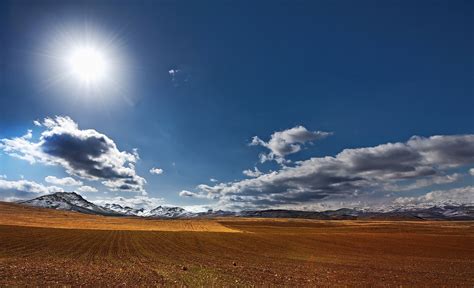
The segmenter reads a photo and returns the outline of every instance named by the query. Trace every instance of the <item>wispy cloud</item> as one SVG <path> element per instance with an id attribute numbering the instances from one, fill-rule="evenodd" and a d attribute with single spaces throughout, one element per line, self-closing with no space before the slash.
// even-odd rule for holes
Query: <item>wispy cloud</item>
<path id="1" fill-rule="evenodd" d="M 191 77 L 190 76 L 189 69 L 184 67 L 179 67 L 181 68 L 174 68 L 169 70 L 168 73 L 171 79 L 172 84 L 176 87 L 179 87 L 185 85 L 189 82 Z"/>
<path id="2" fill-rule="evenodd" d="M 76 190 L 79 192 L 90 193 L 95 192 L 99 192 L 97 191 L 99 190 L 94 187 L 89 186 L 85 185 L 80 187 Z"/>
<path id="3" fill-rule="evenodd" d="M 249 177 L 258 177 L 262 175 L 263 173 L 256 167 L 254 167 L 254 170 L 249 169 L 242 171 L 243 174 Z"/>
<path id="4" fill-rule="evenodd" d="M 182 197 L 186 197 L 203 198 L 207 198 L 206 196 L 200 193 L 197 193 L 186 190 L 181 190 L 183 191 L 179 192 L 179 196 Z"/>
<path id="5" fill-rule="evenodd" d="M 82 181 L 77 180 L 71 177 L 58 178 L 54 176 L 49 176 L 45 177 L 45 182 L 50 183 L 55 185 L 66 186 L 78 186 L 83 185 Z"/>

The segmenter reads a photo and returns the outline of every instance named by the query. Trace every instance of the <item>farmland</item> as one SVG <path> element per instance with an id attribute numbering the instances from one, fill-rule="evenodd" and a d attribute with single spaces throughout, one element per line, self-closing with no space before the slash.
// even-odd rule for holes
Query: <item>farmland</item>
<path id="1" fill-rule="evenodd" d="M 369 286 L 472 286 L 474 282 L 474 222 L 386 221 L 323 221 L 311 220 L 230 218 L 189 220 L 153 220 L 87 215 L 71 212 L 25 207 L 7 203 L 0 203 L 0 286 L 48 285 L 53 286 L 71 285 L 76 286 L 254 286 Z"/>

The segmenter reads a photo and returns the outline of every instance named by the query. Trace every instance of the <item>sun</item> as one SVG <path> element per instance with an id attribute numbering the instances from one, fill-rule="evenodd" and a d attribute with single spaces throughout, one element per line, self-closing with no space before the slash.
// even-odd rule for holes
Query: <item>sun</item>
<path id="1" fill-rule="evenodd" d="M 96 24 L 85 21 L 75 22 L 69 23 L 55 23 L 50 30 L 45 31 L 42 45 L 38 45 L 38 49 L 34 51 L 34 59 L 33 66 L 38 79 L 38 90 L 43 91 L 52 97 L 57 97 L 61 99 L 73 99 L 79 103 L 87 104 L 99 102 L 110 106 L 111 102 L 124 103 L 133 103 L 131 90 L 134 70 L 136 72 L 136 66 L 127 48 L 127 41 L 118 33 L 111 30 L 105 30 Z"/>
<path id="2" fill-rule="evenodd" d="M 67 63 L 69 67 L 71 73 L 74 77 L 83 84 L 89 85 L 98 83 L 104 80 L 107 75 L 108 71 L 108 63 L 107 58 L 103 51 L 96 47 L 92 46 L 81 46 L 77 47 L 74 47 L 67 58 Z"/>

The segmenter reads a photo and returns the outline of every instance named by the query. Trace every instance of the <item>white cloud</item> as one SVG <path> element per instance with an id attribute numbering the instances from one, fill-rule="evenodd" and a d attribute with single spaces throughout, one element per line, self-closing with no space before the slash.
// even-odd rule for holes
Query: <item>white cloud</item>
<path id="1" fill-rule="evenodd" d="M 38 127 L 42 126 L 42 125 L 39 120 L 34 120 L 33 122 L 35 126 L 40 126 Z"/>
<path id="2" fill-rule="evenodd" d="M 130 198 L 120 197 L 102 198 L 90 201 L 98 205 L 104 205 L 108 203 L 110 204 L 113 203 L 118 204 L 124 207 L 126 206 L 138 209 L 142 208 L 147 209 L 151 209 L 155 208 L 160 205 L 163 205 L 164 201 L 162 198 L 156 198 L 140 195 Z"/>
<path id="3" fill-rule="evenodd" d="M 458 174 L 446 175 L 451 168 L 474 163 L 474 135 L 455 135 L 453 136 L 433 136 L 428 138 L 414 137 L 404 143 L 389 143 L 372 147 L 353 149 L 346 149 L 335 156 L 317 157 L 297 162 L 294 167 L 283 167 L 278 171 L 266 173 L 255 178 L 232 182 L 216 184 L 212 186 L 203 184 L 197 186 L 198 192 L 182 193 L 186 196 L 205 197 L 218 200 L 220 206 L 254 208 L 274 207 L 280 205 L 297 205 L 313 203 L 334 199 L 343 199 L 357 195 L 365 195 L 378 192 L 385 193 L 387 185 L 397 185 L 397 191 L 446 183 L 453 183 L 460 178 Z"/>
<path id="4" fill-rule="evenodd" d="M 418 197 L 400 197 L 395 199 L 393 203 L 400 205 L 430 206 L 437 205 L 443 205 L 454 204 L 458 205 L 467 204 L 471 205 L 474 204 L 474 186 L 467 186 L 465 187 L 457 188 L 445 190 L 438 190 L 430 192 Z"/>
<path id="5" fill-rule="evenodd" d="M 181 70 L 177 69 L 170 69 L 168 72 L 171 76 L 179 72 Z"/>
<path id="6" fill-rule="evenodd" d="M 180 68 L 170 69 L 168 72 L 171 79 L 171 81 L 175 87 L 178 87 L 185 84 L 189 82 L 191 77 L 190 76 L 189 69 L 187 69 L 183 67 L 184 68 Z"/>
<path id="7" fill-rule="evenodd" d="M 26 134 L 21 137 L 22 138 L 26 140 L 31 139 L 32 137 L 32 130 L 30 129 L 28 129 Z"/>
<path id="8" fill-rule="evenodd" d="M 185 190 L 181 190 L 183 191 L 179 192 L 179 196 L 182 197 L 192 197 L 196 195 L 196 193 Z"/>
<path id="9" fill-rule="evenodd" d="M 1 174 L 3 175 L 0 175 L 0 179 L 7 179 L 7 176 L 5 174 Z"/>
<path id="10" fill-rule="evenodd" d="M 159 168 L 153 168 L 155 167 L 152 168 L 148 171 L 152 174 L 159 175 L 163 173 L 164 171 L 163 169 Z"/>
<path id="11" fill-rule="evenodd" d="M 279 163 L 285 163 L 285 156 L 291 154 L 295 153 L 301 150 L 303 145 L 306 143 L 325 138 L 333 133 L 329 132 L 317 131 L 310 131 L 302 126 L 298 126 L 282 131 L 274 132 L 268 142 L 261 140 L 258 136 L 254 136 L 250 144 L 248 145 L 255 146 L 260 145 L 270 150 L 269 153 L 260 155 L 260 161 L 263 162 L 271 160 L 275 160 Z"/>
<path id="12" fill-rule="evenodd" d="M 179 196 L 182 197 L 187 197 L 202 198 L 206 198 L 206 196 L 199 193 L 197 193 L 185 190 L 181 190 L 183 191 L 179 192 Z"/>
<path id="13" fill-rule="evenodd" d="M 36 197 L 43 194 L 48 194 L 56 192 L 61 192 L 65 191 L 62 188 L 54 186 L 46 186 L 42 184 L 31 181 L 25 180 L 11 181 L 0 179 L 0 198 L 5 200 L 8 199 L 27 199 L 31 198 Z"/>
<path id="14" fill-rule="evenodd" d="M 68 186 L 79 186 L 84 184 L 82 182 L 71 177 L 58 178 L 54 176 L 49 176 L 45 177 L 45 182 L 50 183 L 55 185 Z"/>
<path id="15" fill-rule="evenodd" d="M 218 180 L 214 178 L 210 178 L 210 181 L 215 183 L 219 181 Z"/>
<path id="16" fill-rule="evenodd" d="M 254 167 L 254 170 L 248 169 L 243 171 L 242 173 L 247 176 L 250 177 L 258 177 L 262 175 L 263 173 L 256 167 Z"/>
<path id="17" fill-rule="evenodd" d="M 471 168 L 469 171 L 470 175 L 474 176 L 474 168 Z"/>
<path id="18" fill-rule="evenodd" d="M 99 180 L 112 190 L 140 192 L 145 193 L 144 187 L 146 180 L 136 174 L 134 165 L 139 158 L 135 149 L 132 153 L 119 150 L 112 139 L 92 129 L 81 130 L 71 118 L 58 116 L 54 118 L 47 118 L 41 123 L 45 130 L 41 134 L 38 142 L 30 141 L 30 131 L 26 136 L 10 139 L 0 139 L 0 148 L 8 155 L 34 163 L 40 163 L 48 165 L 62 166 L 68 174 L 90 180 Z"/>
<path id="19" fill-rule="evenodd" d="M 88 193 L 95 192 L 99 191 L 94 187 L 92 187 L 90 186 L 85 185 L 80 187 L 76 190 L 79 192 L 83 192 Z"/>
<path id="20" fill-rule="evenodd" d="M 212 209 L 213 208 L 208 205 L 185 205 L 180 207 L 184 209 L 187 211 L 189 211 L 195 213 L 206 212 L 210 209 Z"/>

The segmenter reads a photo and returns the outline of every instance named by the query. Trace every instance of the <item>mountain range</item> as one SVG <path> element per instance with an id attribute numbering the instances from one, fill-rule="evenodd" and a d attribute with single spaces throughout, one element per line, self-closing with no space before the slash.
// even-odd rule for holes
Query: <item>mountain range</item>
<path id="1" fill-rule="evenodd" d="M 192 217 L 193 213 L 187 211 L 180 207 L 159 206 L 150 210 L 142 209 L 144 208 L 138 209 L 113 203 L 102 206 L 97 205 L 88 201 L 78 194 L 74 192 L 57 192 L 52 194 L 41 196 L 30 200 L 17 202 L 20 204 L 38 207 L 72 211 L 89 214 L 93 214 L 107 216 L 132 216 L 143 217 L 166 218 L 175 218 Z"/>
<path id="2" fill-rule="evenodd" d="M 104 207 L 117 213 L 123 215 L 129 216 L 148 217 L 173 218 L 179 218 L 190 217 L 194 216 L 194 214 L 180 207 L 159 206 L 150 210 L 147 210 L 143 208 L 138 209 L 127 206 L 122 206 L 118 204 L 112 203 L 113 204 L 107 203 Z"/>
<path id="3" fill-rule="evenodd" d="M 180 207 L 164 206 L 159 206 L 149 210 L 142 208 L 138 209 L 113 203 L 109 203 L 102 206 L 89 202 L 80 195 L 74 192 L 58 192 L 52 194 L 41 196 L 30 200 L 17 202 L 21 204 L 38 207 L 74 211 L 82 213 L 110 216 L 124 216 L 158 218 L 186 218 L 241 217 L 276 218 L 298 218 L 328 220 L 348 220 L 352 219 L 367 220 L 377 219 L 418 220 L 474 220 L 474 206 L 468 205 L 457 205 L 453 204 L 423 207 L 422 208 L 409 206 L 401 208 L 400 207 L 382 211 L 373 211 L 344 208 L 336 210 L 320 211 L 305 211 L 278 209 L 244 211 L 236 212 L 219 210 L 215 211 L 211 210 L 197 213 L 188 211 Z"/>

